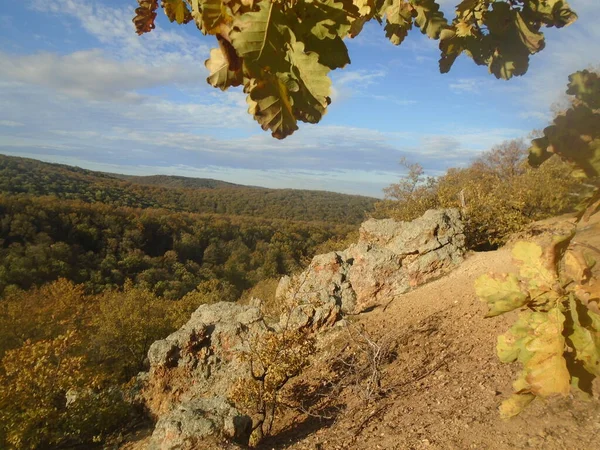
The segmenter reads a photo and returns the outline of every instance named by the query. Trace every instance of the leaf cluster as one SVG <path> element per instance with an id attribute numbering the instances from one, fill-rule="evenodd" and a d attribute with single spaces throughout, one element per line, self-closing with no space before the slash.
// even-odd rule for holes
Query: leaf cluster
<path id="1" fill-rule="evenodd" d="M 206 66 L 210 73 L 208 83 L 221 89 L 242 85 L 247 96 L 248 110 L 264 130 L 270 130 L 274 138 L 283 139 L 298 129 L 297 122 L 318 123 L 330 103 L 331 82 L 328 75 L 331 70 L 341 68 L 351 62 L 343 38 L 358 36 L 366 22 L 374 20 L 384 24 L 385 34 L 393 44 L 400 45 L 414 25 L 431 39 L 439 40 L 441 73 L 448 72 L 459 55 L 465 53 L 478 65 L 484 65 L 498 78 L 508 79 L 526 73 L 530 56 L 544 49 L 543 27 L 563 27 L 575 21 L 577 17 L 565 0 L 463 0 L 456 6 L 456 16 L 450 23 L 435 0 L 164 0 L 161 5 L 170 21 L 182 24 L 194 21 L 201 32 L 215 36 L 220 47 L 212 49 Z M 151 31 L 156 17 L 157 1 L 140 0 L 133 21 L 139 35 Z"/>
<path id="2" fill-rule="evenodd" d="M 501 417 L 507 418 L 517 415 L 534 399 L 567 394 L 573 390 L 589 394 L 592 379 L 600 375 L 600 282 L 594 275 L 592 268 L 595 262 L 590 254 L 574 241 L 575 228 L 563 236 L 547 237 L 541 245 L 533 242 L 518 242 L 513 249 L 513 256 L 519 268 L 519 274 L 484 275 L 477 280 L 475 286 L 478 296 L 489 305 L 488 317 L 494 316 L 518 309 L 523 309 L 518 319 L 508 332 L 498 338 L 497 350 L 500 361 L 508 363 L 518 361 L 524 367 L 513 385 L 515 393 L 500 406 Z M 599 131 L 585 128 L 598 119 L 597 101 L 600 96 L 600 85 L 597 74 L 584 71 L 571 75 L 567 93 L 576 96 L 573 106 L 555 119 L 554 124 L 544 130 L 545 136 L 534 140 L 529 160 L 538 165 L 555 154 L 575 164 L 586 181 L 597 189 L 586 200 L 587 208 L 578 218 L 585 220 L 597 211 L 600 166 L 596 138 L 581 133 Z M 572 122 L 573 115 L 577 115 L 581 121 Z"/>
<path id="3" fill-rule="evenodd" d="M 497 352 L 501 361 L 507 363 L 518 361 L 524 367 L 513 386 L 515 394 L 503 403 L 500 409 L 501 415 L 506 418 L 516 415 L 538 396 L 543 398 L 555 395 L 566 395 L 573 389 L 584 390 L 588 387 L 580 382 L 589 375 L 600 376 L 600 311 L 598 307 L 600 296 L 598 281 L 589 279 L 591 264 L 580 248 L 565 247 L 572 238 L 572 234 L 554 239 L 543 246 L 536 243 L 521 241 L 516 244 L 512 254 L 519 267 L 519 274 L 483 275 L 476 282 L 475 287 L 478 296 L 489 304 L 488 317 L 496 316 L 516 309 L 526 308 L 508 332 L 498 338 Z M 584 369 L 586 373 L 582 375 L 579 369 Z"/>

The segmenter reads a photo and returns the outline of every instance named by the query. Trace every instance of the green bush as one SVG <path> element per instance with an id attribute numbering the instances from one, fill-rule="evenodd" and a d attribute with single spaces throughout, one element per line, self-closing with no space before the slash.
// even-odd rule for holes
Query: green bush
<path id="1" fill-rule="evenodd" d="M 400 162 L 408 168 L 408 174 L 400 182 L 385 189 L 386 199 L 375 205 L 376 217 L 390 217 L 400 220 L 413 220 L 429 209 L 440 207 L 460 207 L 465 217 L 468 246 L 475 249 L 493 248 L 504 243 L 511 234 L 521 230 L 529 223 L 571 211 L 575 208 L 583 188 L 580 182 L 572 176 L 573 169 L 571 165 L 556 158 L 551 158 L 535 170 L 527 164 L 527 150 L 522 141 L 508 141 L 483 154 L 468 167 L 463 169 L 449 169 L 445 175 L 437 179 L 427 178 L 419 164 L 407 165 L 405 161 Z"/>

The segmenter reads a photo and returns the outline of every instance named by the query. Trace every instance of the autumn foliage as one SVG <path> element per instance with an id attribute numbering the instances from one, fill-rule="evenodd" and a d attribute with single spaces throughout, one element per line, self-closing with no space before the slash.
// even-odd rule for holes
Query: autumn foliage
<path id="1" fill-rule="evenodd" d="M 541 238 L 539 242 L 518 241 L 511 252 L 519 273 L 482 275 L 477 281 L 475 286 L 478 296 L 489 305 L 489 317 L 520 309 L 517 320 L 509 330 L 498 338 L 497 353 L 500 360 L 506 363 L 519 362 L 522 369 L 513 384 L 514 394 L 502 403 L 499 414 L 507 419 L 518 414 L 535 399 L 574 394 L 590 398 L 593 379 L 600 376 L 600 282 L 596 266 L 598 248 L 582 245 L 577 241 L 577 234 L 600 208 L 600 75 L 589 71 L 581 71 L 570 76 L 567 93 L 573 96 L 572 106 L 554 119 L 554 123 L 545 129 L 543 136 L 534 140 L 530 152 L 530 161 L 535 165 L 542 165 L 558 157 L 573 164 L 576 168 L 574 175 L 584 179 L 589 189 L 581 198 L 584 207 L 574 220 L 565 222 L 563 229 Z"/>
<path id="2" fill-rule="evenodd" d="M 585 190 L 579 181 L 572 176 L 573 167 L 556 157 L 549 159 L 536 170 L 527 163 L 527 149 L 522 141 L 508 141 L 485 153 L 464 169 L 449 169 L 446 174 L 438 178 L 426 177 L 420 164 L 407 165 L 408 173 L 400 182 L 385 189 L 386 199 L 376 205 L 375 216 L 393 218 L 406 221 L 420 217 L 426 210 L 439 207 L 459 207 L 465 215 L 468 244 L 473 248 L 488 248 L 500 245 L 513 233 L 521 230 L 529 223 L 574 210 Z"/>

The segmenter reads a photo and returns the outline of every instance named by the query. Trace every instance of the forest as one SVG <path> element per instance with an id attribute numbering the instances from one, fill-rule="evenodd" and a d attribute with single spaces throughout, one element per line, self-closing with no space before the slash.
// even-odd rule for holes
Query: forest
<path id="1" fill-rule="evenodd" d="M 0 356 L 4 368 L 0 376 L 0 447 L 35 448 L 97 442 L 102 443 L 114 431 L 144 418 L 134 405 L 125 401 L 132 377 L 145 368 L 148 345 L 178 328 L 200 304 L 221 301 L 235 301 L 258 285 L 272 286 L 282 276 L 302 269 L 314 254 L 333 248 L 357 230 L 357 225 L 373 206 L 376 199 L 321 192 L 250 188 L 206 180 L 159 177 L 122 180 L 112 175 L 3 155 L 0 160 Z M 80 396 L 67 416 L 55 399 L 65 384 L 93 394 Z M 44 378 L 63 381 L 41 386 L 39 364 L 59 358 L 61 365 L 48 367 Z M 39 408 L 28 407 L 34 402 Z M 50 425 L 40 427 L 40 421 Z"/>
<path id="2" fill-rule="evenodd" d="M 141 177 L 102 173 L 58 164 L 51 164 L 24 158 L 0 155 L 0 192 L 10 194 L 50 195 L 67 200 L 80 200 L 87 203 L 102 203 L 110 205 L 140 208 L 161 208 L 173 211 L 219 214 L 299 221 L 316 221 L 345 224 L 359 224 L 364 218 L 364 213 L 370 211 L 377 200 L 369 197 L 320 191 L 285 189 L 270 189 L 244 186 L 212 180 L 166 176 Z"/>

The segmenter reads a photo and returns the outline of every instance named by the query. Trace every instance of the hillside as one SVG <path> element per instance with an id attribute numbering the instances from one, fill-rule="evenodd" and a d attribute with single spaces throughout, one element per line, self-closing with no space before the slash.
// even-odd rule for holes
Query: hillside
<path id="1" fill-rule="evenodd" d="M 359 224 L 374 207 L 375 198 L 320 191 L 285 189 L 270 189 L 245 186 L 213 180 L 159 175 L 155 176 L 139 177 L 97 172 L 69 166 L 42 162 L 30 159 L 0 155 L 0 193 L 12 194 L 49 195 L 63 199 L 78 200 L 90 203 L 99 203 L 140 208 L 161 208 L 176 211 L 258 217 L 270 219 L 283 219 L 297 221 L 312 221 L 345 224 Z"/>
<path id="2" fill-rule="evenodd" d="M 484 318 L 488 308 L 475 296 L 474 280 L 483 273 L 514 271 L 509 245 L 496 251 L 470 254 L 462 265 L 446 276 L 393 299 L 387 308 L 379 308 L 358 318 L 356 327 L 364 326 L 373 342 L 394 341 L 393 356 L 383 368 L 382 387 L 386 394 L 369 403 L 362 402 L 350 386 L 344 389 L 336 396 L 336 403 L 344 406 L 329 419 L 305 417 L 294 419 L 301 424 L 287 423 L 280 431 L 281 435 L 265 443 L 261 450 L 274 448 L 296 450 L 319 449 L 413 449 L 417 450 L 476 449 L 508 450 L 513 449 L 600 449 L 600 379 L 595 379 L 593 387 L 594 397 L 590 402 L 573 396 L 534 401 L 521 415 L 506 421 L 500 419 L 497 408 L 512 392 L 511 384 L 519 370 L 519 364 L 501 364 L 496 355 L 496 339 L 514 323 L 517 311 L 500 317 Z M 318 380 L 323 366 L 340 355 L 348 334 L 344 334 L 320 359 L 319 363 L 303 376 L 303 382 Z M 597 213 L 590 223 L 583 226 L 577 241 L 600 249 L 600 218 Z M 552 226 L 553 220 L 545 222 L 544 227 Z"/>
<path id="3" fill-rule="evenodd" d="M 514 323 L 517 311 L 499 317 L 485 318 L 487 308 L 475 295 L 474 282 L 482 273 L 514 271 L 510 245 L 492 252 L 468 254 L 463 262 L 446 275 L 403 294 L 390 295 L 374 308 L 361 308 L 361 267 L 372 267 L 373 258 L 381 263 L 371 282 L 388 293 L 394 282 L 386 285 L 385 264 L 391 254 L 385 250 L 400 249 L 399 243 L 420 246 L 418 252 L 425 263 L 440 267 L 426 252 L 430 229 L 420 224 L 421 234 L 416 239 L 413 230 L 387 242 L 372 230 L 389 231 L 391 223 L 362 225 L 360 238 L 371 240 L 373 247 L 358 244 L 340 252 L 317 256 L 300 278 L 308 286 L 289 292 L 292 297 L 313 298 L 317 306 L 303 305 L 302 314 L 281 319 L 278 323 L 320 330 L 314 360 L 281 396 L 286 407 L 276 418 L 272 436 L 256 447 L 262 450 L 281 449 L 299 450 L 384 449 L 483 449 L 502 450 L 531 448 L 557 450 L 576 448 L 600 450 L 600 379 L 592 380 L 590 398 L 575 395 L 536 400 L 514 419 L 501 420 L 497 406 L 512 393 L 512 382 L 520 369 L 519 364 L 502 364 L 496 355 L 496 339 Z M 243 365 L 225 356 L 236 344 L 235 325 L 239 319 L 256 333 L 261 333 L 256 307 L 219 303 L 198 309 L 185 326 L 168 337 L 154 343 L 150 350 L 151 369 L 139 379 L 145 381 L 144 402 L 158 417 L 154 430 L 144 430 L 120 448 L 130 450 L 152 448 L 219 449 L 247 448 L 212 440 L 195 441 L 198 432 L 209 433 L 201 425 L 206 417 L 218 424 L 218 412 L 190 413 L 197 400 L 210 402 L 231 391 L 228 387 L 244 370 Z M 600 247 L 600 219 L 599 215 L 579 229 L 578 242 L 590 249 Z M 337 281 L 340 267 L 346 274 L 358 301 L 345 304 L 344 293 L 326 286 Z M 460 230 L 450 225 L 430 242 L 450 236 L 445 248 L 455 251 L 460 244 Z M 332 327 L 336 307 L 322 296 L 339 296 L 349 315 Z M 227 348 L 214 347 L 217 364 L 203 359 L 203 346 L 227 341 Z M 551 220 L 536 224 L 532 235 L 542 231 L 556 233 L 558 221 Z M 350 270 L 342 268 L 345 256 L 354 256 Z M 197 330 L 205 330 L 206 342 L 195 341 Z M 437 258 L 450 255 L 440 248 Z M 211 374 L 204 375 L 204 365 L 211 368 Z"/>
<path id="4" fill-rule="evenodd" d="M 299 269 L 327 239 L 340 239 L 353 230 L 353 226 L 313 222 L 297 222 L 273 219 L 179 212 L 165 209 L 118 207 L 100 202 L 86 203 L 79 200 L 65 200 L 58 198 L 0 194 L 0 295 L 9 286 L 25 289 L 63 277 L 86 286 L 88 293 L 124 285 L 125 280 L 130 279 L 167 298 L 178 299 L 198 286 L 201 282 L 214 279 L 225 280 L 239 293 L 266 278 L 279 276 Z"/>
<path id="5" fill-rule="evenodd" d="M 140 176 L 117 174 L 107 174 L 110 176 L 137 184 L 175 188 L 211 189 L 222 188 L 239 188 L 248 187 L 242 185 L 213 179 L 197 178 L 168 175 L 158 175 Z"/>

